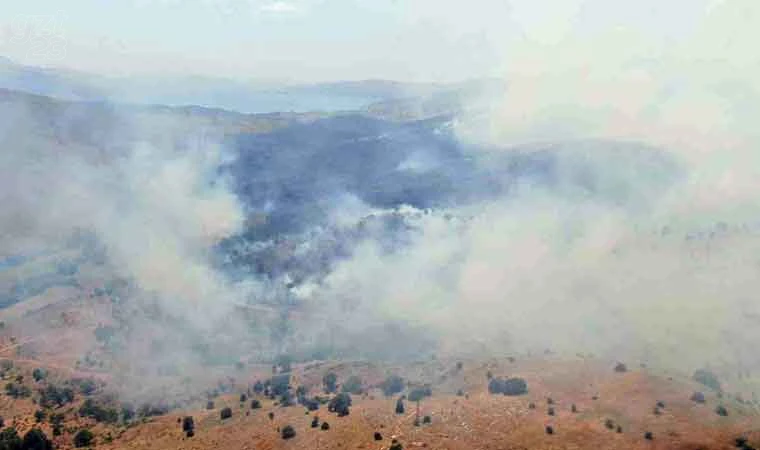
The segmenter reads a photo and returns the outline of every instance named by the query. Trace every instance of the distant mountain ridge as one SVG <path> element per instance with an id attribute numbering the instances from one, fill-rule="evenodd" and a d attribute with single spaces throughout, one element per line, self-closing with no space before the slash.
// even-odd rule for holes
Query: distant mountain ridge
<path id="1" fill-rule="evenodd" d="M 57 68 L 43 68 L 18 64 L 7 58 L 0 56 L 0 88 L 21 91 L 73 101 L 107 101 L 119 103 L 156 104 L 175 106 L 194 105 L 238 111 L 245 113 L 335 111 L 364 110 L 373 104 L 391 102 L 397 100 L 431 96 L 460 89 L 460 85 L 416 83 L 382 80 L 341 81 L 325 83 L 308 83 L 300 84 L 245 81 L 192 75 L 177 77 L 137 76 L 111 77 Z"/>

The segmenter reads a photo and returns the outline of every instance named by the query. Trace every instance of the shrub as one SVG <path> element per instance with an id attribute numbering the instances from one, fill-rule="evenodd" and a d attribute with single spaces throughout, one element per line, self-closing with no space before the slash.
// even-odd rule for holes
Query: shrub
<path id="1" fill-rule="evenodd" d="M 615 424 L 613 420 L 611 419 L 606 419 L 604 424 L 607 429 L 611 430 L 615 428 Z"/>
<path id="2" fill-rule="evenodd" d="M 328 404 L 328 411 L 337 413 L 339 417 L 343 417 L 349 415 L 349 408 L 352 404 L 352 400 L 350 394 L 344 393 L 340 393 L 330 400 Z"/>
<path id="3" fill-rule="evenodd" d="M 423 417 L 423 424 L 429 424 L 433 421 L 432 420 L 431 416 L 427 415 Z"/>
<path id="4" fill-rule="evenodd" d="M 33 428 L 24 435 L 21 449 L 26 450 L 52 450 L 53 448 L 52 442 L 48 438 L 39 428 Z"/>
<path id="5" fill-rule="evenodd" d="M 374 440 L 377 441 L 381 441 L 383 439 L 381 433 L 377 432 L 374 432 Z"/>
<path id="6" fill-rule="evenodd" d="M 262 406 L 260 401 L 256 399 L 255 399 L 251 401 L 251 409 L 260 409 Z"/>
<path id="7" fill-rule="evenodd" d="M 290 425 L 286 425 L 282 430 L 281 434 L 283 439 L 287 440 L 295 437 L 296 436 L 296 432 L 294 428 Z"/>
<path id="8" fill-rule="evenodd" d="M 627 367 L 624 363 L 618 362 L 614 368 L 615 373 L 616 372 L 621 373 L 627 372 Z"/>
<path id="9" fill-rule="evenodd" d="M 462 370 L 463 366 L 463 364 L 461 361 L 456 363 L 456 370 L 458 371 Z"/>
<path id="10" fill-rule="evenodd" d="M 716 391 L 721 391 L 721 385 L 717 377 L 714 373 L 707 369 L 697 369 L 693 375 L 693 379 L 697 382 L 710 388 Z"/>
<path id="11" fill-rule="evenodd" d="M 395 412 L 397 414 L 404 414 L 405 412 L 403 397 L 400 397 L 397 401 L 396 403 Z"/>
<path id="12" fill-rule="evenodd" d="M 545 429 L 546 434 L 551 435 L 554 433 L 553 427 L 548 425 L 547 425 Z"/>
<path id="13" fill-rule="evenodd" d="M 323 378 L 324 389 L 326 393 L 334 393 L 337 389 L 337 375 L 333 372 L 328 372 Z"/>
<path id="14" fill-rule="evenodd" d="M 319 425 L 319 420 L 318 416 L 314 416 L 311 423 L 311 428 L 317 428 Z"/>
<path id="15" fill-rule="evenodd" d="M 221 419 L 224 420 L 232 417 L 232 412 L 231 408 L 227 407 L 226 407 L 221 410 L 220 415 Z"/>
<path id="16" fill-rule="evenodd" d="M 257 380 L 254 385 L 253 388 L 254 392 L 258 394 L 259 394 L 263 393 L 265 388 L 263 383 L 261 381 Z"/>
<path id="17" fill-rule="evenodd" d="M 82 429 L 76 433 L 73 439 L 74 445 L 78 448 L 87 447 L 91 445 L 93 440 L 94 436 L 90 431 L 86 429 Z"/>
<path id="18" fill-rule="evenodd" d="M 393 439 L 390 448 L 389 446 L 389 450 L 403 450 L 403 448 L 402 444 L 395 439 Z"/>
<path id="19" fill-rule="evenodd" d="M 645 431 L 644 438 L 647 440 L 653 440 L 653 433 L 649 431 L 647 431 L 646 433 Z"/>
<path id="20" fill-rule="evenodd" d="M 208 402 L 207 400 L 206 408 L 207 410 L 211 410 L 214 409 L 215 406 L 214 401 L 210 400 Z"/>
<path id="21" fill-rule="evenodd" d="M 239 399 L 240 403 L 243 403 L 247 401 L 247 395 L 245 393 L 241 393 L 243 394 L 240 394 L 240 398 Z"/>
<path id="22" fill-rule="evenodd" d="M 577 408 L 576 404 L 573 403 L 571 406 L 571 412 L 573 413 L 577 413 Z"/>
<path id="23" fill-rule="evenodd" d="M 351 394 L 358 395 L 362 394 L 363 390 L 362 383 L 362 379 L 355 375 L 348 378 L 343 384 L 341 388 L 342 392 Z"/>
<path id="24" fill-rule="evenodd" d="M 38 423 L 44 421 L 46 414 L 44 410 L 38 410 L 34 412 L 35 421 Z"/>
<path id="25" fill-rule="evenodd" d="M 330 429 L 330 427 L 329 423 L 325 422 L 323 422 L 320 428 L 322 429 L 320 430 L 326 431 Z"/>
<path id="26" fill-rule="evenodd" d="M 397 375 L 391 375 L 385 379 L 381 385 L 381 388 L 385 396 L 391 396 L 400 392 L 404 390 L 404 382 L 403 378 Z"/>
<path id="27" fill-rule="evenodd" d="M 551 416 L 553 416 L 555 415 L 555 411 L 553 407 L 549 407 L 547 411 L 547 414 Z"/>
<path id="28" fill-rule="evenodd" d="M 705 401 L 705 396 L 702 392 L 696 391 L 692 394 L 692 395 L 690 399 L 691 400 L 697 403 L 703 404 L 706 400 Z"/>
<path id="29" fill-rule="evenodd" d="M 41 368 L 35 368 L 32 374 L 35 381 L 38 382 L 46 378 L 47 376 L 47 372 L 45 369 Z"/>
<path id="30" fill-rule="evenodd" d="M 717 414 L 724 417 L 728 416 L 728 412 L 726 408 L 722 405 L 718 405 L 715 410 L 716 414 Z"/>

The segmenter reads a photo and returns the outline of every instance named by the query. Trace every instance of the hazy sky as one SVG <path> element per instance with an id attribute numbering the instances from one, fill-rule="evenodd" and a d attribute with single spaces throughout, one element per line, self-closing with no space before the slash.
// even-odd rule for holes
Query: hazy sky
<path id="1" fill-rule="evenodd" d="M 638 2 L 599 0 L 474 0 L 466 1 L 434 0 L 107 0 L 29 0 L 22 2 L 5 2 L 0 20 L 0 53 L 23 63 L 53 65 L 107 73 L 189 73 L 246 78 L 269 78 L 306 80 L 384 78 L 407 80 L 452 80 L 497 74 L 509 63 L 511 52 L 527 40 L 545 45 L 562 42 L 569 34 L 576 37 L 606 29 L 632 29 L 652 40 L 653 46 L 669 43 L 689 34 L 719 3 L 752 4 L 743 0 L 643 0 Z"/>

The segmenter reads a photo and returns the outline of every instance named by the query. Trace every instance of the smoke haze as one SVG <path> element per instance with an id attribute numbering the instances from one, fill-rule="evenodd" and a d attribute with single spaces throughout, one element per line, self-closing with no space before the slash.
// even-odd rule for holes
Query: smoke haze
<path id="1" fill-rule="evenodd" d="M 510 2 L 506 23 L 483 23 L 488 73 L 501 73 L 504 94 L 467 97 L 459 116 L 406 126 L 341 115 L 295 124 L 285 130 L 233 139 L 186 119 L 134 114 L 106 107 L 101 122 L 79 123 L 74 109 L 60 112 L 66 130 L 87 127 L 88 136 L 68 139 L 37 127 L 42 122 L 35 112 L 4 107 L 1 114 L 2 254 L 31 253 L 60 245 L 79 229 L 91 232 L 106 257 L 108 275 L 130 283 L 129 332 L 117 354 L 130 364 L 179 368 L 184 373 L 200 373 L 209 352 L 224 356 L 214 364 L 268 360 L 280 354 L 421 359 L 433 352 L 478 356 L 553 351 L 568 355 L 592 353 L 609 359 L 641 361 L 661 368 L 687 372 L 709 364 L 727 373 L 759 368 L 760 358 L 752 347 L 760 340 L 757 272 L 760 229 L 758 212 L 760 133 L 754 123 L 760 103 L 760 60 L 757 55 L 759 5 L 749 0 L 717 1 L 660 2 L 587 1 Z M 444 6 L 430 17 L 440 2 L 418 1 L 409 6 L 433 24 L 447 24 L 456 8 Z M 151 349 L 151 341 L 164 341 L 164 347 Z M 464 24 L 459 34 L 475 32 Z"/>

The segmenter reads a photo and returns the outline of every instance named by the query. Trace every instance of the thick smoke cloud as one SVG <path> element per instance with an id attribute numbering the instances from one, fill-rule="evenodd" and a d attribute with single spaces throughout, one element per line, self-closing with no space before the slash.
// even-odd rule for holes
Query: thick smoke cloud
<path id="1" fill-rule="evenodd" d="M 328 303 L 335 298 L 354 298 L 364 317 L 393 317 L 434 330 L 443 348 L 456 352 L 541 352 L 546 347 L 566 353 L 591 352 L 610 358 L 635 358 L 664 368 L 688 371 L 705 364 L 717 366 L 731 374 L 760 364 L 751 350 L 758 337 L 755 331 L 759 308 L 750 301 L 759 286 L 752 280 L 758 229 L 757 186 L 759 143 L 753 119 L 757 114 L 760 62 L 752 48 L 757 39 L 758 4 L 742 0 L 693 2 L 562 2 L 563 8 L 554 9 L 528 2 L 512 2 L 512 36 L 504 39 L 503 57 L 495 63 L 502 66 L 506 91 L 503 98 L 474 99 L 467 113 L 454 124 L 460 140 L 471 144 L 473 158 L 484 169 L 527 149 L 555 148 L 574 163 L 559 165 L 557 177 L 569 183 L 511 188 L 509 197 L 489 198 L 411 219 L 417 232 L 407 248 L 389 254 L 370 240 L 327 276 L 311 301 Z M 633 164 L 614 150 L 623 142 L 655 147 L 655 155 L 643 150 Z M 673 161 L 673 179 L 665 183 L 657 174 L 661 158 Z M 469 219 L 458 224 L 444 218 L 451 216 Z"/>

